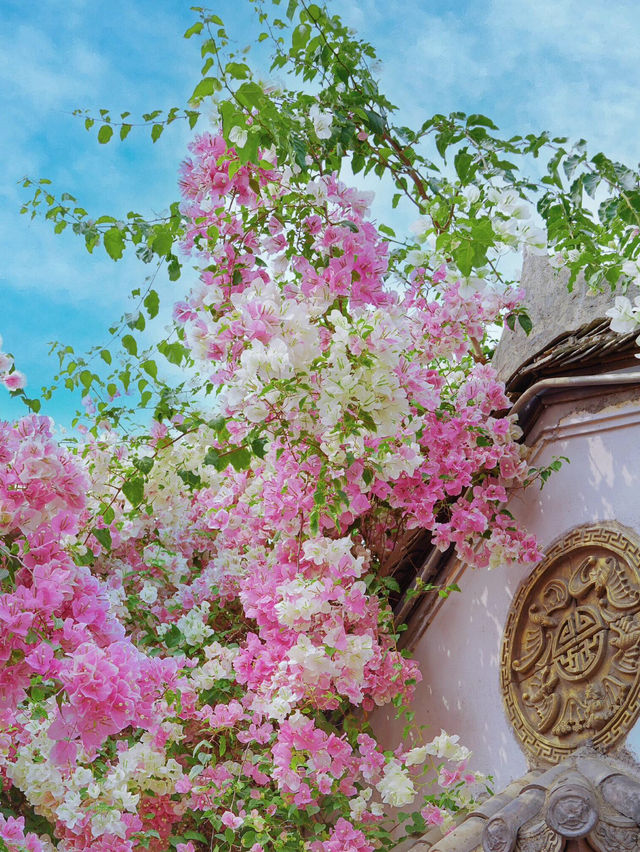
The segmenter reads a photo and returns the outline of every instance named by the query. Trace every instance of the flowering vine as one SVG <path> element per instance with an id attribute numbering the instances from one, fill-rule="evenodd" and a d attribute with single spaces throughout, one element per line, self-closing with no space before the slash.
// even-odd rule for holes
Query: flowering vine
<path id="1" fill-rule="evenodd" d="M 479 567 L 510 559 L 537 560 L 537 548 L 503 510 L 507 487 L 523 483 L 527 470 L 504 394 L 489 365 L 475 363 L 471 353 L 486 324 L 517 306 L 518 294 L 466 291 L 444 266 L 416 265 L 403 293 L 388 278 L 388 248 L 367 216 L 369 197 L 343 185 L 334 174 L 305 183 L 264 151 L 259 164 L 243 163 L 221 134 L 198 136 L 182 171 L 184 247 L 197 260 L 201 282 L 173 309 L 178 331 L 206 382 L 220 391 L 216 417 L 191 425 L 180 414 L 154 424 L 148 436 L 126 441 L 105 424 L 68 450 L 55 443 L 48 419 L 34 416 L 3 427 L 1 485 L 4 579 L 0 618 L 4 659 L 2 777 L 19 815 L 2 828 L 8 848 L 83 850 L 200 849 L 215 843 L 253 849 L 371 850 L 390 840 L 386 806 L 409 807 L 410 831 L 446 822 L 478 789 L 479 776 L 466 768 L 470 753 L 446 735 L 382 751 L 362 715 L 387 702 L 405 706 L 421 673 L 397 650 L 392 615 L 379 589 L 386 561 L 402 531 L 418 526 L 431 530 L 434 542 Z M 47 833 L 24 835 L 22 820 L 46 820 Z M 435 768 L 436 790 L 419 786 L 428 766 Z"/>
<path id="2" fill-rule="evenodd" d="M 410 703 L 416 681 L 428 676 L 400 650 L 388 593 L 397 545 L 411 529 L 428 530 L 433 545 L 480 569 L 540 558 L 536 543 L 505 510 L 509 493 L 531 477 L 505 391 L 490 364 L 491 337 L 503 322 L 530 330 L 520 291 L 500 271 L 505 253 L 550 250 L 556 266 L 592 270 L 602 261 L 611 282 L 621 273 L 617 249 L 633 255 L 635 234 L 621 212 L 605 249 L 592 240 L 593 226 L 578 237 L 557 170 L 573 156 L 547 136 L 504 142 L 488 134 L 496 128 L 485 116 L 435 116 L 419 132 L 389 126 L 389 104 L 367 69 L 372 50 L 316 5 L 291 1 L 291 49 L 275 38 L 275 64 L 323 85 L 315 96 L 258 84 L 241 56 L 219 59 L 228 42 L 221 20 L 205 12 L 186 35 L 205 34 L 203 75 L 183 116 L 194 126 L 203 100 L 224 91 L 213 107 L 218 125 L 194 137 L 180 175 L 181 200 L 164 220 L 86 218 L 82 209 L 61 203 L 39 185 L 30 210 L 45 200 L 57 231 L 71 223 L 92 250 L 100 241 L 115 261 L 131 243 L 143 260 L 164 262 L 173 281 L 188 262 L 196 266 L 197 282 L 178 295 L 169 332 L 155 348 L 186 377 L 175 387 L 162 380 L 151 346 L 139 351 L 145 326 L 159 314 L 159 295 L 150 283 L 131 313 L 112 329 L 129 357 L 113 365 L 111 349 L 99 347 L 86 358 L 59 351 L 63 381 L 82 390 L 88 427 L 61 441 L 8 354 L 0 353 L 0 380 L 34 412 L 15 424 L 0 423 L 0 705 L 1 851 L 151 852 L 235 849 L 322 852 L 391 848 L 398 838 L 440 825 L 446 831 L 486 785 L 457 736 L 416 727 Z M 339 171 L 347 154 L 352 170 L 391 176 L 397 195 L 417 206 L 419 217 L 405 242 L 371 216 L 372 195 L 344 184 Z M 554 151 L 548 190 L 533 210 L 529 182 L 515 178 L 509 158 L 550 148 Z M 376 739 L 374 710 L 390 702 L 407 720 L 404 739 L 387 749 Z M 418 145 L 430 133 L 441 156 L 453 151 L 456 180 L 437 175 Z M 571 167 L 585 166 L 578 190 L 598 187 L 582 147 Z M 126 399 L 137 388 L 142 422 L 129 431 Z M 614 309 L 620 331 L 638 320 L 629 302 Z M 151 114 L 153 139 L 179 115 L 171 109 L 164 123 Z M 98 141 L 110 140 L 114 122 L 104 110 Z M 606 162 L 594 160 L 595 167 L 618 192 Z M 113 371 L 105 380 L 93 363 L 99 357 Z"/>

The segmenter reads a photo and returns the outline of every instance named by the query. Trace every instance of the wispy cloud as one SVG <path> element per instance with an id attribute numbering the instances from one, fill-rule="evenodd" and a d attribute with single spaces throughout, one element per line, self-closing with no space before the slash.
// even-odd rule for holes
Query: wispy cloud
<path id="1" fill-rule="evenodd" d="M 383 11 L 373 0 L 358 4 L 342 3 L 340 7 L 346 19 L 378 47 L 383 63 L 383 80 L 392 98 L 415 122 L 435 111 L 447 112 L 457 109 L 486 112 L 509 132 L 549 129 L 556 134 L 591 140 L 593 150 L 604 149 L 619 158 L 636 161 L 640 102 L 637 61 L 640 44 L 640 6 L 631 2 L 608 3 L 601 0 L 521 0 L 492 0 L 488 3 L 471 0 L 455 3 L 399 0 Z"/>

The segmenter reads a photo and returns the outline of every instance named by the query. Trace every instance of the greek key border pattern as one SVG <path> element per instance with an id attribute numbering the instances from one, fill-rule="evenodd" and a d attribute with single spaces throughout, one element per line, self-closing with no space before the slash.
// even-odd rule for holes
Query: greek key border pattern
<path id="1" fill-rule="evenodd" d="M 635 570 L 636 578 L 640 584 L 640 539 L 635 531 L 614 522 L 604 522 L 600 524 L 588 524 L 576 528 L 553 543 L 542 560 L 520 586 L 512 602 L 504 630 L 500 658 L 500 683 L 505 711 L 515 733 L 526 753 L 548 763 L 554 764 L 561 761 L 574 750 L 573 746 L 564 747 L 547 742 L 542 735 L 533 730 L 523 716 L 517 703 L 512 686 L 512 643 L 523 601 L 531 588 L 558 558 L 577 548 L 592 545 L 607 547 L 625 557 Z M 610 748 L 626 736 L 640 715 L 640 677 L 637 677 L 629 692 L 624 705 L 608 724 L 592 738 L 594 746 Z"/>

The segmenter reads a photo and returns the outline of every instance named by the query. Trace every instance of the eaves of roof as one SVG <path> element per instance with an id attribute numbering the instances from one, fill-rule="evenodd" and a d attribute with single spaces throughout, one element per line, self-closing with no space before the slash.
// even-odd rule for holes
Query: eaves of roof
<path id="1" fill-rule="evenodd" d="M 476 810 L 466 816 L 453 831 L 439 841 L 433 841 L 433 831 L 418 840 L 408 848 L 409 852 L 512 852 L 557 852 L 592 848 L 596 852 L 637 852 L 640 848 L 640 778 L 638 767 L 585 747 L 550 769 L 533 771 L 511 784 L 502 793 L 487 800 Z M 590 843 L 588 847 L 579 841 L 584 838 Z"/>

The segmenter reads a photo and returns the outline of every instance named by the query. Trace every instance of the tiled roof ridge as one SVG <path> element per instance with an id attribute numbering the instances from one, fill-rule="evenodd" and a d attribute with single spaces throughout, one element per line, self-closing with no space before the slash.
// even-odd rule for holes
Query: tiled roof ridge
<path id="1" fill-rule="evenodd" d="M 612 361 L 626 359 L 631 363 L 637 350 L 636 338 L 638 331 L 621 334 L 610 331 L 610 319 L 597 318 L 584 324 L 575 330 L 561 333 L 524 361 L 506 380 L 507 389 L 512 392 L 521 392 L 528 386 L 543 377 L 583 371 L 593 364 L 604 365 Z"/>
<path id="2" fill-rule="evenodd" d="M 571 839 L 586 838 L 595 852 L 640 852 L 640 767 L 585 746 L 551 768 L 534 770 L 511 784 L 502 792 L 488 799 L 475 811 L 467 815 L 455 829 L 442 839 L 434 841 L 432 831 L 413 844 L 407 852 L 529 852 L 560 852 Z"/>

